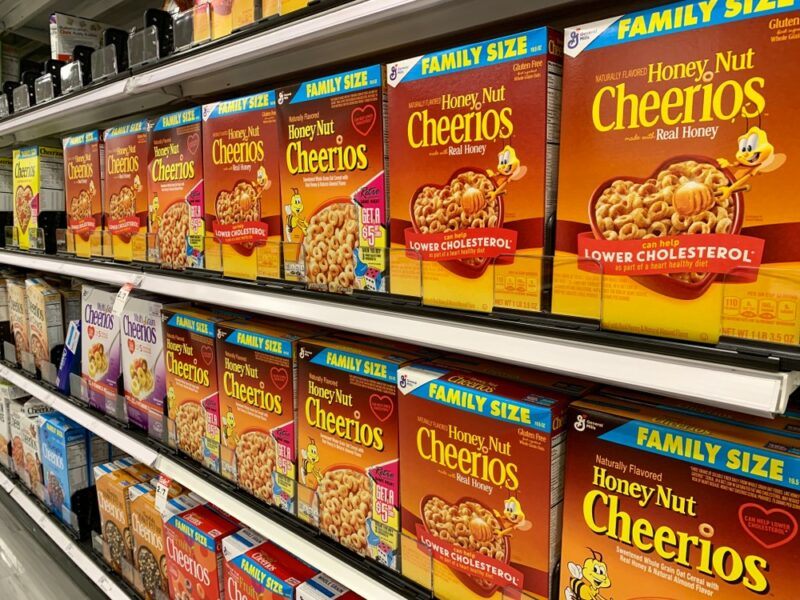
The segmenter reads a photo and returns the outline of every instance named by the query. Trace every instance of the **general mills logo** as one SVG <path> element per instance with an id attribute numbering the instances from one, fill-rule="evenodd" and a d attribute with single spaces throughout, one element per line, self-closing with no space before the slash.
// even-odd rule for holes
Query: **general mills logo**
<path id="1" fill-rule="evenodd" d="M 389 76 L 389 80 L 394 81 L 397 77 L 397 65 L 393 65 L 390 71 Z"/>
<path id="2" fill-rule="evenodd" d="M 304 347 L 302 347 L 299 354 L 301 359 L 303 359 L 307 358 L 311 356 L 312 352 Z"/>
<path id="3" fill-rule="evenodd" d="M 407 375 L 401 375 L 399 382 L 399 386 L 401 389 L 405 389 L 407 385 Z"/>
<path id="4" fill-rule="evenodd" d="M 570 33 L 569 40 L 567 43 L 568 48 L 573 49 L 577 47 L 579 43 L 579 36 L 580 38 L 579 30 L 574 30 Z"/>
<path id="5" fill-rule="evenodd" d="M 586 417 L 583 415 L 578 415 L 576 420 L 574 424 L 574 429 L 579 432 L 583 432 L 586 428 Z"/>
<path id="6" fill-rule="evenodd" d="M 279 92 L 277 102 L 279 104 L 283 104 L 285 99 L 286 99 L 287 95 L 285 92 Z"/>

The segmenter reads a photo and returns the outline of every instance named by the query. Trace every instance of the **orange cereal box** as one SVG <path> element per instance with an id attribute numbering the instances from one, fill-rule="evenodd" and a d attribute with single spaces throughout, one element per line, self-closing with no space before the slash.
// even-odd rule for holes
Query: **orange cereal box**
<path id="1" fill-rule="evenodd" d="M 279 278 L 281 266 L 281 212 L 276 108 L 274 91 L 269 91 L 240 98 L 203 105 L 203 125 L 205 208 L 206 229 L 209 237 L 206 241 L 206 269 L 223 271 L 226 276 L 248 279 L 259 277 Z"/>
<path id="2" fill-rule="evenodd" d="M 285 278 L 304 281 L 314 288 L 335 291 L 358 289 L 386 292 L 388 218 L 384 118 L 384 86 L 382 66 L 376 65 L 305 82 L 279 90 L 277 94 L 281 156 L 281 194 L 283 210 Z"/>
<path id="3" fill-rule="evenodd" d="M 713 343 L 722 335 L 779 343 L 798 344 L 800 287 L 795 273 L 800 263 L 800 249 L 791 241 L 800 226 L 800 209 L 785 200 L 794 161 L 800 156 L 800 141 L 793 132 L 800 119 L 791 98 L 800 67 L 787 59 L 800 49 L 800 38 L 792 32 L 800 13 L 796 2 L 679 2 L 566 30 L 562 136 L 552 312 L 601 319 L 604 328 Z"/>
<path id="4" fill-rule="evenodd" d="M 554 195 L 553 175 L 558 139 L 558 104 L 561 81 L 561 38 L 559 33 L 543 28 L 420 56 L 387 65 L 389 116 L 391 224 L 392 293 L 419 296 L 428 304 L 489 312 L 495 307 L 528 310 L 541 310 L 542 256 L 545 245 L 545 224 L 553 209 Z"/>
<path id="5" fill-rule="evenodd" d="M 150 122 L 145 119 L 141 119 L 105 130 L 103 134 L 106 158 L 105 185 L 106 211 L 106 227 L 112 238 L 113 255 L 116 260 L 127 261 L 147 261 L 148 203 L 147 177 Z"/>
<path id="6" fill-rule="evenodd" d="M 451 367 L 435 361 L 405 366 L 398 371 L 402 521 L 402 574 L 431 589 L 437 598 L 453 600 L 488 598 L 498 600 L 517 597 L 549 599 L 551 580 L 558 558 L 564 448 L 564 420 L 569 397 L 516 381 Z"/>
<path id="7" fill-rule="evenodd" d="M 407 350 L 401 345 L 363 337 L 360 342 L 350 335 L 331 335 L 301 341 L 298 347 L 299 368 L 297 414 L 297 439 L 299 454 L 298 516 L 350 549 L 372 558 L 394 569 L 398 568 L 400 511 L 399 497 L 397 375 L 398 367 L 419 358 L 419 354 Z"/>
<path id="8" fill-rule="evenodd" d="M 689 600 L 704 598 L 735 600 L 755 598 L 791 598 L 796 595 L 793 572 L 800 513 L 800 437 L 796 420 L 786 417 L 763 419 L 716 411 L 693 412 L 689 407 L 653 397 L 632 403 L 599 396 L 573 403 L 568 420 L 568 429 L 563 538 L 559 599 L 576 600 L 591 598 Z"/>
<path id="9" fill-rule="evenodd" d="M 130 528 L 130 514 L 128 488 L 140 483 L 139 479 L 125 469 L 126 463 L 109 462 L 95 466 L 93 472 L 97 493 L 103 542 L 103 555 L 105 560 L 117 573 L 123 574 L 130 582 L 132 561 L 132 540 Z"/>
<path id="10" fill-rule="evenodd" d="M 104 172 L 105 166 L 104 147 L 100 132 L 95 130 L 63 138 L 65 187 L 67 214 L 67 222 L 71 240 L 77 255 L 83 257 L 98 256 L 103 254 Z"/>
<path id="11" fill-rule="evenodd" d="M 162 116 L 156 120 L 151 132 L 148 159 L 148 189 L 151 232 L 157 234 L 156 244 L 161 265 L 172 269 L 200 268 L 204 266 L 204 242 L 205 232 L 203 216 L 204 207 L 202 129 L 201 107 L 196 107 Z"/>

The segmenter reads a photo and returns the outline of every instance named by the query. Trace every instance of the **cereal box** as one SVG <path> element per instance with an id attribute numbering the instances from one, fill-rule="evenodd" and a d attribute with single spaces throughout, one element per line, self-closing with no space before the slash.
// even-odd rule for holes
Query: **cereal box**
<path id="1" fill-rule="evenodd" d="M 302 561 L 271 542 L 256 532 L 249 529 L 242 529 L 222 540 L 225 581 L 225 597 L 230 599 L 271 600 L 278 598 L 293 600 L 298 586 L 315 575 L 316 571 Z"/>
<path id="2" fill-rule="evenodd" d="M 23 359 L 23 353 L 30 353 L 30 342 L 28 318 L 28 306 L 26 289 L 24 280 L 11 278 L 6 281 L 10 322 L 16 351 L 16 359 L 18 363 L 22 363 Z"/>
<path id="3" fill-rule="evenodd" d="M 296 600 L 361 600 L 362 597 L 340 584 L 324 573 L 318 573 L 314 577 L 300 585 L 296 590 Z"/>
<path id="4" fill-rule="evenodd" d="M 541 310 L 542 256 L 545 245 L 545 224 L 552 213 L 555 193 L 554 174 L 558 140 L 562 42 L 559 33 L 543 28 L 420 56 L 387 65 L 391 183 L 391 264 L 393 293 L 420 297 L 428 304 L 489 312 L 494 307 L 528 310 Z"/>
<path id="5" fill-rule="evenodd" d="M 560 598 L 640 598 L 644 589 L 651 598 L 690 600 L 705 598 L 732 600 L 760 597 L 790 598 L 797 594 L 792 573 L 800 513 L 800 447 L 796 422 L 790 418 L 760 419 L 717 412 L 711 417 L 660 400 L 660 408 L 641 401 L 635 405 L 600 396 L 572 404 L 569 421 Z"/>
<path id="6" fill-rule="evenodd" d="M 294 85 L 277 91 L 281 161 L 280 181 L 283 210 L 285 278 L 303 281 L 316 288 L 337 291 L 355 288 L 386 292 L 388 218 L 385 138 L 384 133 L 384 85 L 382 68 L 377 65 Z"/>
<path id="7" fill-rule="evenodd" d="M 99 130 L 95 130 L 63 138 L 66 205 L 68 229 L 70 233 L 75 252 L 78 256 L 87 257 L 94 255 L 102 255 L 104 208 L 104 178 L 105 162 L 103 142 Z"/>
<path id="8" fill-rule="evenodd" d="M 166 378 L 164 356 L 163 328 L 161 322 L 162 302 L 152 297 L 132 295 L 127 300 L 121 315 L 121 364 L 128 417 L 132 424 L 149 432 L 152 437 L 161 440 L 163 436 L 164 399 L 166 394 Z"/>
<path id="9" fill-rule="evenodd" d="M 148 157 L 148 193 L 150 198 L 151 232 L 157 234 L 157 244 L 161 266 L 182 270 L 187 267 L 200 268 L 204 267 L 204 214 L 202 128 L 201 107 L 196 107 L 162 116 L 156 120 L 151 133 Z"/>
<path id="10" fill-rule="evenodd" d="M 202 598 L 206 600 L 221 600 L 225 598 L 222 547 L 222 539 L 238 530 L 239 526 L 205 504 L 199 504 L 190 497 L 184 496 L 168 502 L 164 525 L 164 536 L 167 560 L 167 577 L 169 585 L 170 598 L 187 599 Z"/>
<path id="11" fill-rule="evenodd" d="M 295 352 L 297 340 L 310 334 L 311 329 L 307 327 L 265 323 L 254 321 L 226 321 L 218 326 L 217 345 L 220 413 L 222 426 L 221 437 L 221 474 L 260 499 L 281 507 L 291 513 L 295 513 L 296 461 L 294 402 L 297 379 Z"/>
<path id="12" fill-rule="evenodd" d="M 526 597 L 547 600 L 550 596 L 550 580 L 558 559 L 564 447 L 564 418 L 569 397 L 521 382 L 431 363 L 420 363 L 401 368 L 398 372 L 402 519 L 402 574 L 431 589 L 437 598 L 449 599 Z"/>
<path id="13" fill-rule="evenodd" d="M 12 401 L 4 397 L 0 397 L 0 464 L 7 469 L 13 470 L 11 458 L 11 451 L 10 404 Z"/>
<path id="14" fill-rule="evenodd" d="M 562 136 L 553 313 L 601 319 L 603 327 L 650 335 L 713 342 L 723 335 L 780 343 L 798 344 L 798 279 L 793 273 L 800 263 L 800 249 L 789 240 L 800 223 L 800 210 L 783 200 L 800 147 L 800 140 L 792 134 L 800 118 L 790 97 L 800 66 L 785 59 L 800 47 L 793 28 L 800 12 L 795 2 L 681 2 L 567 29 Z"/>
<path id="15" fill-rule="evenodd" d="M 106 226 L 112 238 L 113 255 L 116 260 L 129 261 L 134 260 L 143 261 L 147 260 L 147 235 L 149 218 L 147 181 L 150 122 L 145 118 L 108 129 L 103 132 L 106 157 L 105 188 L 106 208 Z"/>
<path id="16" fill-rule="evenodd" d="M 141 481 L 126 470 L 124 465 L 114 462 L 109 462 L 94 467 L 94 479 L 97 491 L 103 542 L 103 556 L 107 563 L 118 573 L 130 581 L 132 570 L 132 540 L 130 528 L 130 518 L 128 489 Z"/>
<path id="17" fill-rule="evenodd" d="M 209 234 L 206 251 L 206 268 L 221 271 L 230 276 L 248 279 L 259 277 L 279 278 L 281 264 L 281 212 L 275 92 L 269 91 L 245 97 L 203 105 L 203 129 L 206 230 Z"/>
<path id="18" fill-rule="evenodd" d="M 220 473 L 220 420 L 215 339 L 217 331 L 217 324 L 226 319 L 210 311 L 194 307 L 187 303 L 163 307 L 162 314 L 164 328 L 168 414 L 168 439 L 170 445 L 177 448 L 215 472 Z"/>
<path id="19" fill-rule="evenodd" d="M 82 289 L 82 325 L 81 358 L 82 377 L 87 383 L 89 404 L 94 408 L 116 416 L 118 384 L 120 376 L 120 333 L 119 320 L 112 311 L 117 293 L 113 288 L 84 285 Z"/>
<path id="20" fill-rule="evenodd" d="M 54 253 L 56 248 L 56 229 L 66 227 L 63 154 L 62 149 L 44 146 L 32 146 L 13 150 L 14 226 L 16 240 L 21 250 L 36 249 Z"/>
<path id="21" fill-rule="evenodd" d="M 419 354 L 406 350 L 400 345 L 364 337 L 358 342 L 351 337 L 330 335 L 301 341 L 299 345 L 299 367 L 297 419 L 297 436 L 299 452 L 298 516 L 347 547 L 396 569 L 399 544 L 399 497 L 397 394 L 396 388 L 398 367 L 419 358 Z"/>
<path id="22" fill-rule="evenodd" d="M 24 474 L 17 473 L 25 484 L 40 500 L 45 501 L 45 496 L 43 484 L 42 462 L 40 450 L 39 431 L 40 415 L 54 412 L 51 407 L 38 399 L 30 398 L 24 402 L 19 415 L 20 422 L 17 426 L 20 434 L 24 456 Z"/>
<path id="23" fill-rule="evenodd" d="M 33 355 L 36 368 L 41 368 L 43 363 L 54 363 L 58 354 L 58 348 L 64 345 L 64 328 L 62 310 L 62 301 L 60 293 L 41 278 L 30 278 L 25 281 L 28 306 L 28 320 L 30 339 L 30 350 Z"/>
<path id="24" fill-rule="evenodd" d="M 89 486 L 89 473 L 87 445 L 88 437 L 85 428 L 59 413 L 50 413 L 41 417 L 39 432 L 45 491 L 45 502 L 56 515 L 66 524 L 77 530 L 78 526 L 77 517 L 73 517 L 72 502 L 72 494 Z"/>

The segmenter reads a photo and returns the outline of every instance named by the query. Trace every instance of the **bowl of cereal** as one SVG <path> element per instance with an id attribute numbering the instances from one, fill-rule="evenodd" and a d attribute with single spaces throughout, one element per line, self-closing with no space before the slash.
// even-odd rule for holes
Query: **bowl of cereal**
<path id="1" fill-rule="evenodd" d="M 98 380 L 108 371 L 109 365 L 109 358 L 102 343 L 95 343 L 89 348 L 88 355 L 89 364 L 88 365 L 88 373 L 91 379 Z"/>
<path id="2" fill-rule="evenodd" d="M 150 370 L 146 358 L 139 357 L 130 362 L 129 373 L 131 380 L 131 392 L 135 397 L 140 399 L 145 398 L 151 393 L 154 387 L 155 380 L 154 373 Z"/>
<path id="3" fill-rule="evenodd" d="M 356 252 L 359 244 L 359 216 L 357 207 L 350 198 L 341 197 L 331 199 L 321 204 L 308 219 L 308 226 L 303 239 L 303 250 L 307 281 L 312 287 L 335 290 L 343 290 L 352 289 L 355 284 Z"/>
<path id="4" fill-rule="evenodd" d="M 216 220 L 214 224 L 214 236 L 220 236 L 220 242 L 226 241 L 244 256 L 251 256 L 259 240 L 253 240 L 253 232 L 244 232 L 241 223 L 260 223 L 261 215 L 262 189 L 257 183 L 245 180 L 238 180 L 231 190 L 223 190 L 218 193 L 215 204 L 216 212 Z M 224 232 L 224 238 L 219 235 Z"/>
<path id="5" fill-rule="evenodd" d="M 317 485 L 314 498 L 319 516 L 319 529 L 342 545 L 362 555 L 366 555 L 368 550 L 367 535 L 367 521 L 372 515 L 372 481 L 362 469 L 349 465 L 332 465 L 325 471 Z"/>

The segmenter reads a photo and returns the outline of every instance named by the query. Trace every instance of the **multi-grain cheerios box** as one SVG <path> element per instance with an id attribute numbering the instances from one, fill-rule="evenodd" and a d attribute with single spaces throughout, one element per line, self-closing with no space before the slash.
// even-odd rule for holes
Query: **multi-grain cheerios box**
<path id="1" fill-rule="evenodd" d="M 566 30 L 562 142 L 552 312 L 600 319 L 606 328 L 651 335 L 713 342 L 723 335 L 777 343 L 798 344 L 798 270 L 800 247 L 788 241 L 800 224 L 800 208 L 783 201 L 800 144 L 792 132 L 800 121 L 789 91 L 800 72 L 797 62 L 785 60 L 800 48 L 795 29 L 800 12 L 796 2 L 679 2 Z"/>
<path id="2" fill-rule="evenodd" d="M 62 309 L 62 299 L 59 292 L 41 278 L 30 278 L 25 281 L 28 306 L 28 320 L 30 340 L 30 348 L 36 367 L 41 368 L 43 363 L 55 363 L 64 344 L 64 329 Z"/>
<path id="3" fill-rule="evenodd" d="M 148 157 L 148 185 L 150 221 L 150 231 L 157 235 L 158 261 L 162 266 L 175 269 L 200 268 L 204 266 L 204 200 L 203 177 L 202 120 L 200 106 L 161 116 L 156 120 L 151 130 Z"/>
<path id="4" fill-rule="evenodd" d="M 298 345 L 299 375 L 297 390 L 298 500 L 298 516 L 348 548 L 374 559 L 394 569 L 398 568 L 400 513 L 399 492 L 397 372 L 401 366 L 418 359 L 422 351 L 399 344 L 366 337 L 333 334 L 300 341 Z"/>
<path id="5" fill-rule="evenodd" d="M 392 293 L 424 297 L 424 303 L 487 312 L 495 307 L 525 310 L 540 310 L 546 222 L 554 210 L 561 76 L 562 34 L 543 28 L 411 58 L 387 65 L 390 168 Z"/>
<path id="6" fill-rule="evenodd" d="M 199 503 L 191 497 L 184 496 L 167 502 L 167 511 L 164 518 L 164 538 L 167 558 L 166 567 L 169 586 L 170 598 L 202 598 L 206 600 L 221 600 L 225 598 L 222 550 L 222 540 L 239 529 L 238 525 L 206 504 Z"/>
<path id="7" fill-rule="evenodd" d="M 89 486 L 89 473 L 87 445 L 88 437 L 85 428 L 59 413 L 43 414 L 40 420 L 39 433 L 45 495 L 45 502 L 59 519 L 69 526 L 77 530 L 78 526 L 77 517 L 73 517 L 72 502 L 72 495 Z"/>
<path id="8" fill-rule="evenodd" d="M 312 577 L 318 572 L 299 559 L 268 540 L 253 530 L 243 528 L 222 540 L 224 562 L 225 598 L 246 598 L 250 600 L 272 600 L 276 598 L 295 599 L 298 586 Z"/>
<path id="9" fill-rule="evenodd" d="M 550 596 L 551 577 L 558 559 L 560 512 L 562 497 L 564 443 L 564 420 L 570 397 L 522 382 L 452 367 L 434 362 L 407 365 L 398 371 L 402 521 L 402 574 L 431 589 L 436 597 L 446 599 L 527 597 L 547 600 Z"/>
<path id="10" fill-rule="evenodd" d="M 96 409 L 117 416 L 117 402 L 118 384 L 120 376 L 120 329 L 119 318 L 114 314 L 113 309 L 118 290 L 108 287 L 83 285 L 82 293 L 81 373 L 87 387 L 89 405 Z"/>
<path id="11" fill-rule="evenodd" d="M 8 301 L 9 316 L 14 343 L 17 363 L 22 363 L 23 359 L 23 353 L 30 353 L 30 334 L 28 320 L 28 306 L 25 282 L 23 279 L 9 278 L 6 282 Z"/>
<path id="12" fill-rule="evenodd" d="M 103 198 L 105 161 L 103 141 L 99 130 L 93 130 L 63 138 L 63 146 L 67 225 L 69 230 L 68 247 L 81 257 L 103 255 L 104 202 Z M 72 249 L 70 243 L 74 244 Z"/>
<path id="13" fill-rule="evenodd" d="M 647 597 L 691 600 L 702 598 L 733 600 L 758 597 L 790 598 L 795 594 L 792 573 L 800 513 L 800 438 L 796 421 L 786 417 L 773 420 L 717 412 L 713 417 L 662 400 L 659 407 L 645 402 L 630 403 L 599 395 L 573 404 L 569 415 L 560 598 L 634 598 L 647 589 Z"/>
<path id="14" fill-rule="evenodd" d="M 113 255 L 116 260 L 127 261 L 147 261 L 147 235 L 150 218 L 148 198 L 148 159 L 150 123 L 147 119 L 141 119 L 107 129 L 103 132 L 106 166 L 105 172 L 106 228 L 111 236 Z"/>
<path id="15" fill-rule="evenodd" d="M 101 532 L 103 541 L 103 556 L 108 565 L 118 573 L 130 580 L 132 569 L 132 541 L 130 527 L 130 513 L 128 489 L 142 482 L 136 477 L 127 471 L 124 463 L 110 462 L 95 466 L 93 470 L 94 480 L 97 492 L 100 517 Z"/>
<path id="16" fill-rule="evenodd" d="M 61 148 L 45 146 L 31 146 L 13 150 L 14 225 L 16 241 L 21 250 L 36 249 L 54 253 L 56 249 L 56 230 L 66 226 L 63 152 Z"/>
<path id="17" fill-rule="evenodd" d="M 220 417 L 215 340 L 218 324 L 226 318 L 206 309 L 195 307 L 188 303 L 163 306 L 162 315 L 165 348 L 167 413 L 168 417 L 168 444 L 177 448 L 215 472 L 220 473 Z"/>
<path id="18" fill-rule="evenodd" d="M 40 500 L 45 501 L 46 497 L 43 485 L 43 477 L 40 441 L 40 416 L 54 412 L 51 406 L 36 398 L 30 398 L 24 402 L 20 413 L 21 422 L 20 427 L 22 446 L 24 453 L 24 464 L 25 476 L 21 477 L 28 487 Z"/>
<path id="19" fill-rule="evenodd" d="M 385 134 L 384 83 L 382 66 L 375 65 L 297 84 L 277 91 L 279 134 L 281 153 L 280 177 L 284 242 L 284 266 L 286 279 L 304 281 L 318 289 L 337 291 L 357 289 L 387 292 L 388 213 Z"/>
<path id="20" fill-rule="evenodd" d="M 203 131 L 205 191 L 206 246 L 206 269 L 223 271 L 226 276 L 248 279 L 260 277 L 279 278 L 281 271 L 281 208 L 279 176 L 278 131 L 274 90 L 234 99 L 203 105 Z"/>

